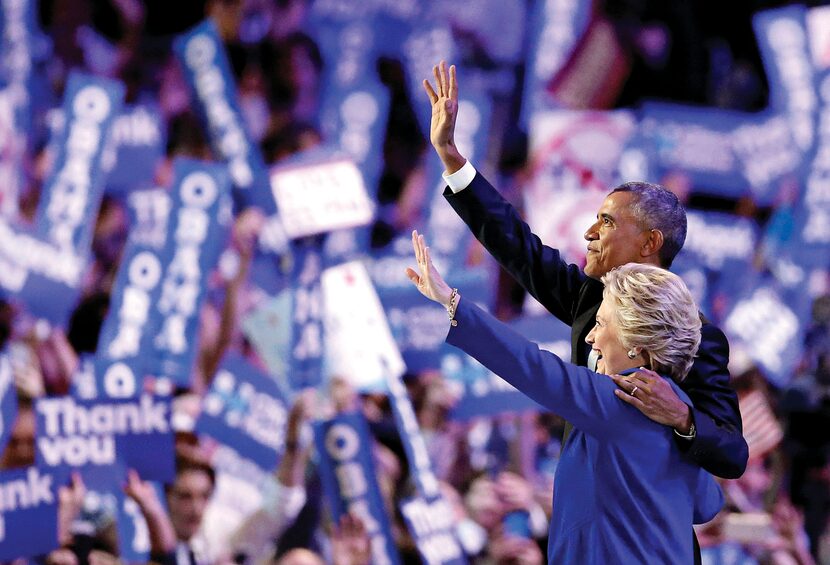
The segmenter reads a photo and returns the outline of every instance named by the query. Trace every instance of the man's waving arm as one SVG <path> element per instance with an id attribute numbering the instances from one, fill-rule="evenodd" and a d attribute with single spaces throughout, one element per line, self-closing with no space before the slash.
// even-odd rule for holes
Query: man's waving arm
<path id="1" fill-rule="evenodd" d="M 426 79 L 423 84 L 432 105 L 430 140 L 446 170 L 445 178 L 451 188 L 444 193 L 449 203 L 467 225 L 473 234 L 496 260 L 535 298 L 553 314 L 569 325 L 573 323 L 574 308 L 586 276 L 576 265 L 570 265 L 562 259 L 558 250 L 544 245 L 516 211 L 462 155 L 455 143 L 455 127 L 458 111 L 458 88 L 455 66 L 447 67 L 444 61 L 434 68 L 435 88 Z"/>

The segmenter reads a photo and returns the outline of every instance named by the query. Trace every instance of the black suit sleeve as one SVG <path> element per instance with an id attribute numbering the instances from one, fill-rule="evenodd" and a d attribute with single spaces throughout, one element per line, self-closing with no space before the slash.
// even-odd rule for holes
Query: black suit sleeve
<path id="1" fill-rule="evenodd" d="M 746 468 L 748 457 L 748 447 L 742 433 L 742 424 L 737 397 L 730 384 L 727 366 L 729 355 L 728 341 L 722 331 L 712 324 L 703 322 L 701 343 L 691 371 L 681 385 L 694 404 L 692 411 L 696 429 L 696 437 L 690 441 L 677 437 L 678 443 L 690 459 L 712 474 L 727 479 L 739 478 Z"/>
<path id="2" fill-rule="evenodd" d="M 577 302 L 581 286 L 587 277 L 576 265 L 568 264 L 562 259 L 559 251 L 543 244 L 522 219 L 512 205 L 507 202 L 481 174 L 477 173 L 471 184 L 456 194 L 447 188 L 443 195 L 476 237 L 496 260 L 537 300 L 549 311 L 568 325 L 572 325 L 574 320 L 574 307 Z"/>

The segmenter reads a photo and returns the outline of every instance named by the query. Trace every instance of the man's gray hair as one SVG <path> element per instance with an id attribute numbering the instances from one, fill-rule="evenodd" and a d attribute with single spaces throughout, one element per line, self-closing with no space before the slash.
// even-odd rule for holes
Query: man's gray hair
<path id="1" fill-rule="evenodd" d="M 611 193 L 622 192 L 627 192 L 633 195 L 632 203 L 630 208 L 638 224 L 644 229 L 658 229 L 663 235 L 663 244 L 659 252 L 660 265 L 668 269 L 684 244 L 687 230 L 687 222 L 685 210 L 676 195 L 661 185 L 644 182 L 627 182 L 613 189 Z"/>
<path id="2" fill-rule="evenodd" d="M 671 272 L 656 266 L 647 264 L 628 263 L 612 270 L 602 277 L 604 288 L 603 299 L 609 301 L 613 309 L 620 341 L 626 349 L 640 348 L 650 364 L 652 370 L 670 377 L 678 383 L 684 379 L 691 368 L 701 340 L 701 322 L 698 309 L 690 292 L 681 278 Z"/>

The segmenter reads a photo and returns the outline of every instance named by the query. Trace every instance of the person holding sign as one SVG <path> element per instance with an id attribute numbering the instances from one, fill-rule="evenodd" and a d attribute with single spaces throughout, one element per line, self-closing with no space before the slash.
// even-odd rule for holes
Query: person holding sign
<path id="1" fill-rule="evenodd" d="M 413 231 L 413 243 L 419 270 L 408 268 L 406 274 L 424 296 L 446 307 L 452 324 L 446 341 L 466 352 L 535 401 L 573 423 L 573 431 L 562 452 L 555 479 L 568 487 L 556 490 L 549 533 L 548 563 L 691 563 L 694 558 L 693 538 L 689 534 L 692 524 L 710 521 L 723 506 L 723 494 L 710 474 L 685 457 L 675 443 L 673 430 L 648 418 L 632 406 L 617 399 L 618 387 L 607 375 L 630 375 L 644 365 L 657 373 L 684 403 L 693 403 L 678 385 L 688 375 L 701 339 L 698 309 L 681 278 L 656 266 L 630 263 L 608 271 L 602 278 L 603 296 L 594 327 L 585 340 L 600 357 L 596 372 L 566 361 L 540 348 L 462 297 L 457 290 L 449 287 L 433 265 L 424 238 Z"/>

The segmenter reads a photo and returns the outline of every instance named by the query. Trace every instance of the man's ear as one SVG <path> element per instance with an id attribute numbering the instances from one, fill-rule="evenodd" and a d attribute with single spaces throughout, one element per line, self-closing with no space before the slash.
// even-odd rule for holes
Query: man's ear
<path id="1" fill-rule="evenodd" d="M 656 259 L 658 264 L 660 263 L 658 255 L 661 248 L 662 248 L 664 240 L 662 231 L 658 229 L 651 229 L 648 233 L 647 237 L 641 248 L 641 256 Z"/>

